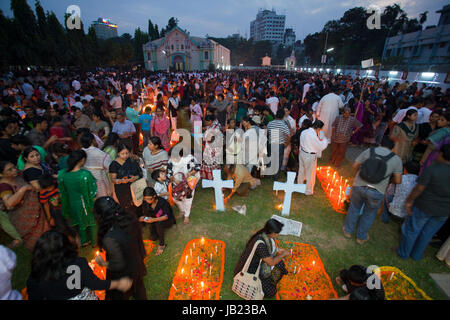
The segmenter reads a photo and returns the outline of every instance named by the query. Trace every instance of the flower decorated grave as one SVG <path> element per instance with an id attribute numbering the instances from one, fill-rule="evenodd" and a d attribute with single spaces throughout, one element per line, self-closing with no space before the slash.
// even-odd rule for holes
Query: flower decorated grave
<path id="1" fill-rule="evenodd" d="M 277 245 L 283 248 L 291 251 L 291 255 L 285 258 L 284 261 L 289 274 L 285 275 L 277 285 L 277 300 L 326 300 L 339 297 L 335 291 L 330 278 L 324 269 L 322 262 L 318 253 L 314 246 L 307 244 L 291 242 L 283 242 L 277 241 Z"/>
<path id="2" fill-rule="evenodd" d="M 432 300 L 425 292 L 418 287 L 412 279 L 407 276 L 400 270 L 394 267 L 388 266 L 383 266 L 375 270 L 375 272 L 379 277 L 383 286 L 385 292 L 385 296 L 386 300 Z"/>
<path id="3" fill-rule="evenodd" d="M 219 300 L 220 296 L 220 292 L 223 280 L 225 256 L 225 242 L 218 240 L 213 240 L 202 238 L 189 241 L 184 250 L 179 262 L 178 267 L 171 286 L 169 296 L 169 300 Z"/>

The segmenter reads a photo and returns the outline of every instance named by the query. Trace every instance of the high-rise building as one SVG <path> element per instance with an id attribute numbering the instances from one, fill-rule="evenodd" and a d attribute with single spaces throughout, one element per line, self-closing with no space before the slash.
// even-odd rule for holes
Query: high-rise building
<path id="1" fill-rule="evenodd" d="M 97 38 L 105 40 L 111 38 L 118 37 L 118 29 L 117 25 L 113 23 L 108 19 L 98 18 L 98 20 L 97 21 L 93 21 L 92 25 L 96 33 Z"/>
<path id="2" fill-rule="evenodd" d="M 296 38 L 295 31 L 291 28 L 287 28 L 285 31 L 284 36 L 283 43 L 286 47 L 293 46 L 296 40 Z"/>
<path id="3" fill-rule="evenodd" d="M 275 10 L 264 10 L 260 9 L 257 15 L 255 20 L 250 23 L 250 36 L 256 41 L 262 41 L 266 40 L 270 41 L 274 43 L 281 43 L 284 41 L 285 25 L 286 15 L 277 15 Z"/>

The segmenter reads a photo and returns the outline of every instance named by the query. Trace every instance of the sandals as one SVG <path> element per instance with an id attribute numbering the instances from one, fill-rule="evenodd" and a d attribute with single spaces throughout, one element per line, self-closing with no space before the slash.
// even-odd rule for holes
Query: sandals
<path id="1" fill-rule="evenodd" d="M 162 254 L 167 246 L 167 245 L 163 246 L 159 246 L 157 252 L 156 250 L 155 256 L 158 256 Z"/>
<path id="2" fill-rule="evenodd" d="M 188 225 L 190 222 L 188 217 L 185 217 L 184 221 L 184 225 Z"/>

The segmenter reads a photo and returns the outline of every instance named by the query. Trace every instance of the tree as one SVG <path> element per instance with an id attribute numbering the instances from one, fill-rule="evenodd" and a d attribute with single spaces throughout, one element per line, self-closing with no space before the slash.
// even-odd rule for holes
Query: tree
<path id="1" fill-rule="evenodd" d="M 419 16 L 419 23 L 422 25 L 426 22 L 428 13 L 428 11 L 426 11 L 422 13 Z"/>
<path id="2" fill-rule="evenodd" d="M 147 43 L 149 41 L 149 37 L 147 33 L 141 31 L 139 27 L 135 30 L 134 41 L 134 61 L 142 62 L 144 61 L 143 48 L 143 44 Z"/>

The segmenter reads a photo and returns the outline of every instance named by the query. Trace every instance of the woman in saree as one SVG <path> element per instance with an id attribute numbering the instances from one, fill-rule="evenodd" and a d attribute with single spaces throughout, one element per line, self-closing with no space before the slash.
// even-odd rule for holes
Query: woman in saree
<path id="1" fill-rule="evenodd" d="M 93 212 L 94 201 L 97 191 L 97 187 L 96 180 L 88 170 L 82 169 L 87 159 L 87 155 L 85 151 L 81 150 L 76 150 L 71 153 L 68 159 L 68 168 L 58 172 L 58 185 L 60 193 L 61 203 L 63 215 L 70 220 L 70 226 L 76 228 L 80 236 L 81 246 L 84 247 L 91 243 L 93 247 L 96 245 L 96 240 L 97 226 Z"/>
<path id="2" fill-rule="evenodd" d="M 14 245 L 18 245 L 22 241 L 25 246 L 28 250 L 32 251 L 36 242 L 42 234 L 49 230 L 50 226 L 40 203 L 37 191 L 29 184 L 19 177 L 17 168 L 11 162 L 3 161 L 0 164 L 0 196 L 1 200 L 0 207 L 0 211 L 7 211 L 9 220 L 18 233 L 16 237 Z"/>
<path id="3" fill-rule="evenodd" d="M 113 199 L 118 203 L 126 210 L 138 215 L 138 210 L 133 201 L 133 197 L 131 191 L 131 184 L 139 179 L 143 177 L 143 172 L 138 162 L 131 157 L 131 148 L 125 144 L 119 144 L 118 149 L 118 157 L 109 165 L 109 172 L 113 187 Z"/>
<path id="4" fill-rule="evenodd" d="M 170 147 L 170 141 L 169 134 L 170 122 L 166 115 L 164 113 L 164 108 L 162 107 L 157 107 L 156 110 L 156 117 L 152 120 L 151 125 L 151 136 L 155 136 L 159 137 L 164 148 L 165 149 L 171 148 Z"/>
<path id="5" fill-rule="evenodd" d="M 375 122 L 376 114 L 377 109 L 375 105 L 371 103 L 369 99 L 365 100 L 367 101 L 356 102 L 355 118 L 363 124 L 360 130 L 353 135 L 351 141 L 353 144 L 360 145 L 364 144 L 365 140 L 368 138 L 373 138 L 375 133 L 375 128 L 374 130 L 373 123 Z M 355 96 L 355 101 L 359 101 L 358 100 Z"/>
<path id="6" fill-rule="evenodd" d="M 427 139 L 428 143 L 428 146 L 420 162 L 422 166 L 421 172 L 433 162 L 436 160 L 442 147 L 445 145 L 450 143 L 450 112 L 446 112 L 445 114 L 441 115 L 437 123 L 437 127 L 438 129 L 431 133 Z"/>
<path id="7" fill-rule="evenodd" d="M 159 137 L 150 137 L 148 144 L 143 151 L 143 157 L 146 169 L 148 173 L 147 178 L 148 182 L 152 185 L 156 182 L 151 177 L 153 172 L 158 169 L 166 170 L 169 158 L 167 153 L 164 149 L 162 145 L 161 141 Z"/>
<path id="8" fill-rule="evenodd" d="M 412 156 L 413 147 L 415 146 L 416 140 L 418 136 L 419 131 L 419 127 L 416 123 L 418 115 L 417 110 L 411 109 L 407 111 L 405 116 L 403 120 L 400 124 L 394 126 L 393 130 L 389 138 L 394 141 L 395 145 L 393 151 L 395 153 L 402 159 L 403 164 L 410 160 Z"/>
<path id="9" fill-rule="evenodd" d="M 267 298 L 275 296 L 277 291 L 276 287 L 281 278 L 288 273 L 283 260 L 286 257 L 290 255 L 289 251 L 276 247 L 275 241 L 282 229 L 284 225 L 280 222 L 274 219 L 271 219 L 266 222 L 264 228 L 255 233 L 249 240 L 246 245 L 246 247 L 239 260 L 234 270 L 234 276 L 241 272 L 257 241 L 261 241 L 257 246 L 252 260 L 249 266 L 248 273 L 255 273 L 260 263 L 261 265 L 259 274 L 255 276 L 260 278 L 264 295 Z"/>
<path id="10" fill-rule="evenodd" d="M 38 179 L 45 174 L 53 174 L 53 172 L 47 164 L 42 161 L 41 156 L 39 152 L 36 148 L 30 146 L 26 148 L 23 152 L 23 158 L 25 161 L 25 166 L 22 175 L 26 183 L 30 183 L 35 189 L 37 191 L 41 190 L 39 185 Z"/>
<path id="11" fill-rule="evenodd" d="M 101 150 L 108 154 L 111 158 L 111 160 L 115 160 L 117 157 L 117 146 L 119 142 L 119 137 L 117 133 L 111 132 L 105 142 Z"/>

